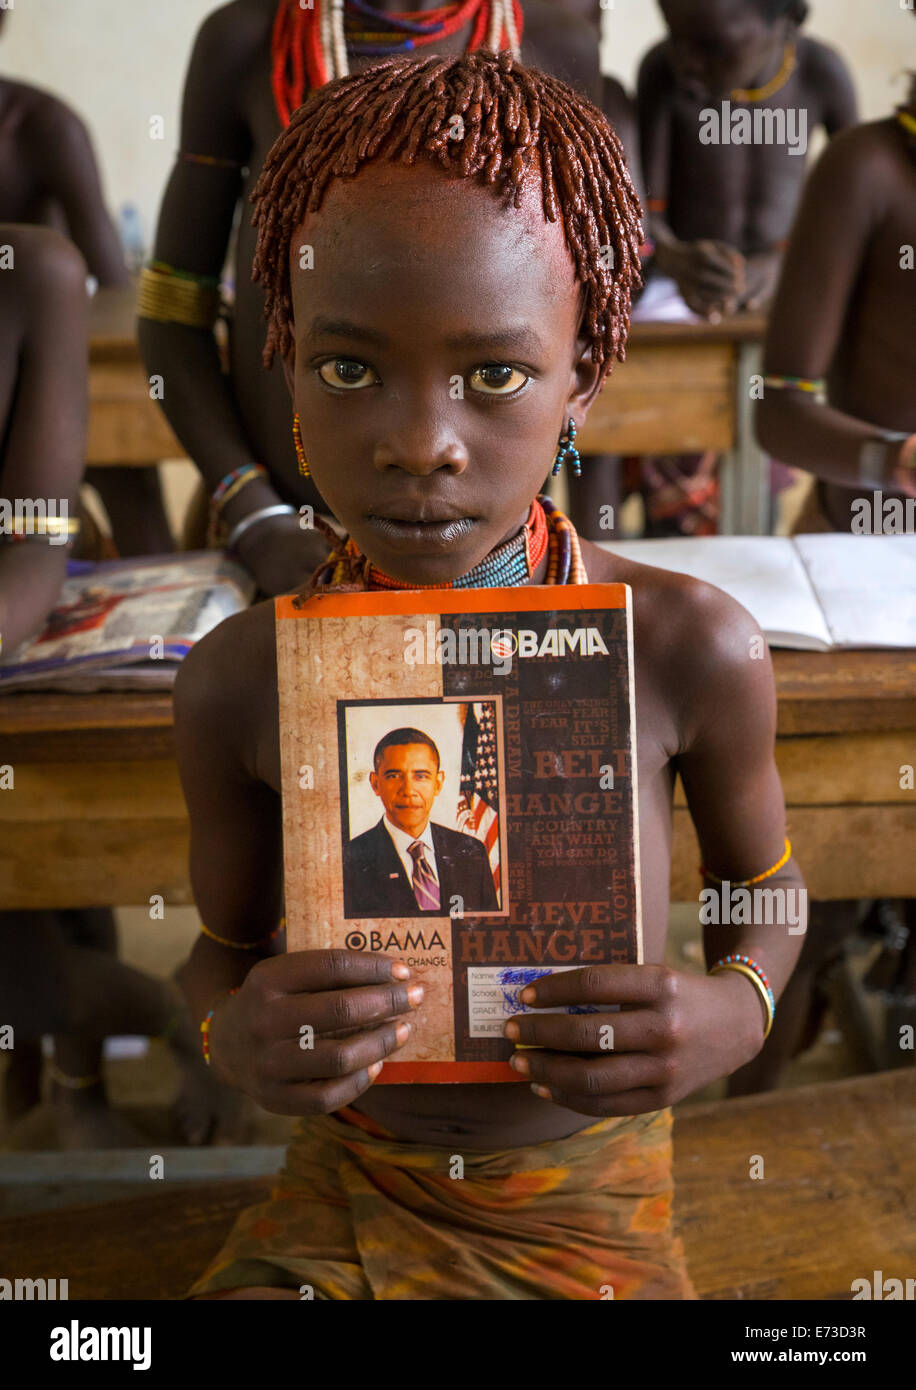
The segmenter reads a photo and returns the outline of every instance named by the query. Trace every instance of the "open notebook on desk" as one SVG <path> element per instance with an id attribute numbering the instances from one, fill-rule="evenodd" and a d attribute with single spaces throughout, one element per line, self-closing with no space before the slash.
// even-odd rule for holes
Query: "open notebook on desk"
<path id="1" fill-rule="evenodd" d="M 728 592 L 755 617 L 771 646 L 821 651 L 837 648 L 916 648 L 916 535 L 862 536 L 839 534 L 805 534 L 794 537 L 711 537 L 599 542 L 602 548 L 640 562 L 700 578 Z"/>

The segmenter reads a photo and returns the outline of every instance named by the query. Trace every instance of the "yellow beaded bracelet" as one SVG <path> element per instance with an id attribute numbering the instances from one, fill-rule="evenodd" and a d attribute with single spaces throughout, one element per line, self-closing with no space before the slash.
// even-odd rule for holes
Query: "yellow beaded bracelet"
<path id="1" fill-rule="evenodd" d="M 270 942 L 285 929 L 286 920 L 284 915 L 277 927 L 265 936 L 252 942 L 242 942 L 234 941 L 220 937 L 213 932 L 201 921 L 200 927 L 202 934 L 222 946 L 238 950 L 253 950 L 262 947 Z"/>
<path id="2" fill-rule="evenodd" d="M 741 881 L 727 880 L 732 887 L 747 887 L 759 882 L 777 873 L 788 861 L 792 853 L 790 840 L 786 837 L 784 851 L 780 858 L 768 869 L 762 873 L 747 880 Z M 721 885 L 724 880 L 720 878 L 703 865 L 701 863 L 700 871 L 703 876 Z"/>

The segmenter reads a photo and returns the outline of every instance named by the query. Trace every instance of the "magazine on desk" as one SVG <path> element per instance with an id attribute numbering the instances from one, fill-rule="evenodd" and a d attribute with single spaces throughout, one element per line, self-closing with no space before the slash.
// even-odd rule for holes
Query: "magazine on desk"
<path id="1" fill-rule="evenodd" d="M 279 695 L 287 948 L 384 952 L 406 963 L 425 991 L 409 1043 L 387 1062 L 376 1083 L 519 1081 L 508 1062 L 514 1046 L 502 1036 L 506 1019 L 525 1010 L 518 994 L 532 978 L 593 963 L 642 962 L 631 593 L 627 585 L 596 585 L 315 595 L 298 608 L 292 598 L 275 599 Z"/>
<path id="2" fill-rule="evenodd" d="M 59 599 L 42 632 L 0 661 L 0 693 L 19 690 L 80 692 L 101 690 L 170 688 L 179 664 L 193 644 L 225 618 L 249 605 L 255 595 L 255 582 L 246 570 L 220 551 L 202 551 L 98 563 L 71 562 Z"/>
<path id="3" fill-rule="evenodd" d="M 600 542 L 602 548 L 632 560 L 705 580 L 730 594 L 753 615 L 771 646 L 816 651 L 839 649 L 916 648 L 916 535 L 865 535 L 818 533 L 784 537 L 703 537 Z"/>

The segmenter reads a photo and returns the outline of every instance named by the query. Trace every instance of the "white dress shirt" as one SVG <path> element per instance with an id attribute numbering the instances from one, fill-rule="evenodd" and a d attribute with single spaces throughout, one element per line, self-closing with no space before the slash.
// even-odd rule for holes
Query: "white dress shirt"
<path id="1" fill-rule="evenodd" d="M 439 880 L 429 820 L 420 835 L 411 835 L 392 823 L 386 814 L 383 818 L 383 823 L 392 841 L 406 872 L 408 881 L 412 885 L 415 866 L 415 862 L 407 847 L 419 838 L 425 847 L 425 858 L 438 885 Z"/>

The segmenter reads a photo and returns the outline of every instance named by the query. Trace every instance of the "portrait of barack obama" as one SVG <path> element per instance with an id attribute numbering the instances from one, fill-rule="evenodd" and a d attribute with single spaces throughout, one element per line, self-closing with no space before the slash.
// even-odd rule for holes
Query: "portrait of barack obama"
<path id="1" fill-rule="evenodd" d="M 390 918 L 429 914 L 448 917 L 453 896 L 460 895 L 465 914 L 499 909 L 485 845 L 473 835 L 449 828 L 431 819 L 433 804 L 445 780 L 438 749 L 432 738 L 417 728 L 403 727 L 388 732 L 375 746 L 369 781 L 385 811 L 376 824 L 347 843 L 345 859 L 345 911 L 347 917 Z"/>

